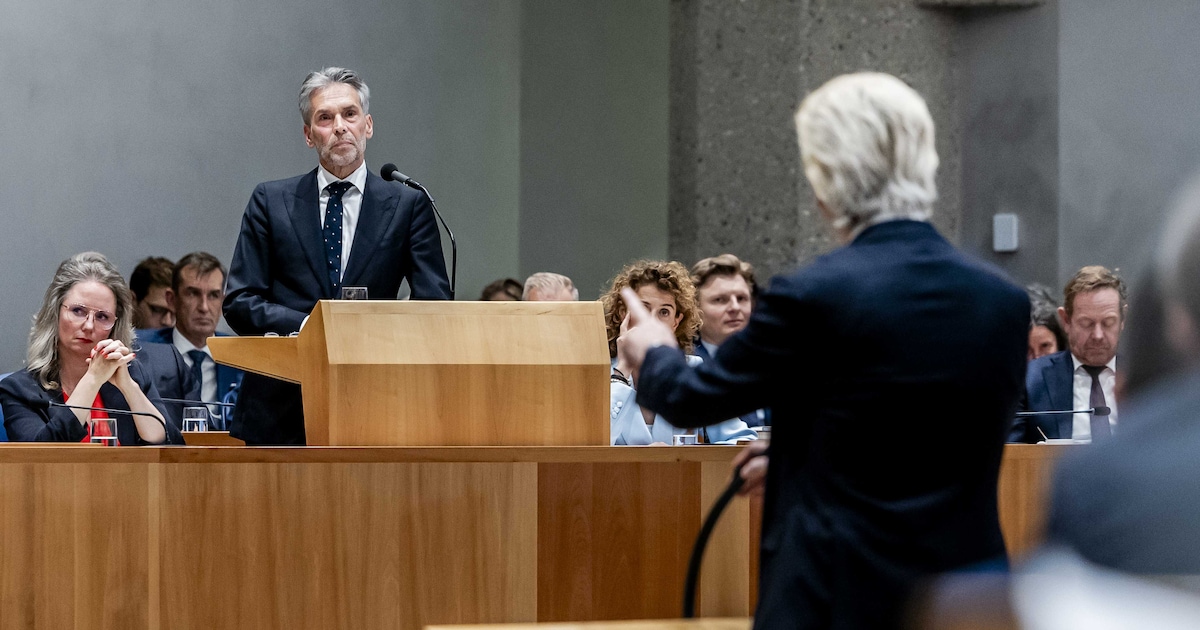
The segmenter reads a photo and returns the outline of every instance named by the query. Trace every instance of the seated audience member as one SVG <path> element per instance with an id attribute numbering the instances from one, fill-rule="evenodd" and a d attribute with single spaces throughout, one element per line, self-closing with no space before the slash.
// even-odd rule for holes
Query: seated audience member
<path id="1" fill-rule="evenodd" d="M 1102 266 L 1087 266 L 1079 270 L 1065 286 L 1063 306 L 1057 311 L 1066 333 L 1069 349 L 1038 358 L 1028 364 L 1024 396 L 1020 407 L 1021 411 L 1058 411 L 1107 407 L 1111 413 L 1107 416 L 1086 413 L 1070 414 L 1049 414 L 1017 418 L 1009 437 L 1010 442 L 1036 443 L 1045 438 L 1101 441 L 1110 437 L 1117 422 L 1117 403 L 1114 393 L 1116 378 L 1116 352 L 1125 321 L 1127 301 L 1125 284 L 1120 277 Z"/>
<path id="2" fill-rule="evenodd" d="M 1049 543 L 1069 549 L 1097 567 L 1143 576 L 1195 595 L 1200 566 L 1200 456 L 1200 317 L 1200 201 L 1200 179 L 1193 179 L 1173 201 L 1156 247 L 1150 277 L 1138 287 L 1133 303 L 1136 314 L 1122 355 L 1128 398 L 1124 398 L 1121 431 L 1111 440 L 1063 458 L 1056 470 L 1047 529 Z M 1150 618 L 1136 627 L 1161 627 Z"/>
<path id="3" fill-rule="evenodd" d="M 635 291 L 646 307 L 654 316 L 674 329 L 681 348 L 689 353 L 699 325 L 699 315 L 695 302 L 695 288 L 685 267 L 676 262 L 640 261 L 625 267 L 613 280 L 610 289 L 601 299 L 604 308 L 610 353 L 614 363 L 610 393 L 610 444 L 619 445 L 672 444 L 674 435 L 690 434 L 694 431 L 677 428 L 661 417 L 639 407 L 636 402 L 636 374 L 632 373 L 623 360 L 618 339 L 625 329 L 627 315 L 619 292 L 627 287 Z M 697 430 L 711 443 L 732 443 L 740 439 L 755 439 L 758 435 L 738 417 Z M 689 360 L 698 364 L 701 359 L 692 355 Z"/>
<path id="4" fill-rule="evenodd" d="M 191 369 L 176 349 L 170 345 L 158 343 L 144 343 L 139 339 L 135 339 L 133 346 L 134 352 L 146 375 L 154 384 L 161 398 L 199 400 L 200 393 L 199 382 L 193 378 Z M 177 428 L 182 428 L 182 410 L 187 405 L 180 403 L 171 403 L 164 400 L 163 405 L 167 412 L 166 419 Z"/>
<path id="5" fill-rule="evenodd" d="M 182 358 L 195 382 L 199 383 L 197 395 L 190 397 L 208 402 L 221 402 L 226 394 L 241 382 L 243 372 L 235 368 L 215 363 L 207 346 L 207 338 L 216 335 L 225 335 L 216 331 L 221 312 L 226 273 L 222 263 L 214 256 L 205 252 L 193 252 L 180 259 L 173 269 L 171 287 L 167 294 L 168 302 L 176 314 L 176 326 L 145 332 L 141 339 L 149 343 L 171 344 Z M 213 429 L 227 430 L 226 414 L 214 407 Z"/>
<path id="6" fill-rule="evenodd" d="M 495 281 L 487 285 L 483 290 L 479 299 L 481 301 L 521 301 L 523 287 L 520 282 L 515 279 L 509 278 L 503 278 Z"/>
<path id="7" fill-rule="evenodd" d="M 1049 288 L 1039 284 L 1035 284 L 1025 287 L 1031 302 L 1031 320 L 1028 347 L 1028 360 L 1031 361 L 1042 356 L 1056 353 L 1067 347 L 1067 341 L 1058 319 L 1057 310 L 1060 306 L 1052 296 Z"/>
<path id="8" fill-rule="evenodd" d="M 118 272 L 101 254 L 87 251 L 67 259 L 59 265 L 31 329 L 26 368 L 0 381 L 0 403 L 10 441 L 80 442 L 88 439 L 88 420 L 107 413 L 50 406 L 51 401 L 78 406 L 130 410 L 162 417 L 166 413 L 153 382 L 131 350 L 133 295 Z M 173 425 L 144 415 L 116 414 L 117 434 L 120 445 L 183 443 L 182 437 Z"/>
<path id="9" fill-rule="evenodd" d="M 170 288 L 172 272 L 174 264 L 168 259 L 161 257 L 148 257 L 139 262 L 130 275 L 129 286 L 133 293 L 135 302 L 132 325 L 135 330 L 169 327 L 175 325 L 175 314 L 167 302 L 166 293 Z"/>
<path id="10" fill-rule="evenodd" d="M 560 274 L 547 272 L 538 272 L 528 277 L 525 282 L 522 296 L 522 300 L 529 301 L 578 301 L 578 291 L 569 277 Z"/>
<path id="11" fill-rule="evenodd" d="M 697 291 L 697 299 L 702 319 L 695 351 L 703 360 L 711 360 L 720 345 L 730 336 L 746 327 L 753 309 L 753 297 L 756 290 L 753 267 L 732 254 L 724 254 L 700 260 L 691 268 L 691 277 Z M 762 409 L 740 416 L 749 426 L 770 425 L 770 413 L 768 409 Z"/>

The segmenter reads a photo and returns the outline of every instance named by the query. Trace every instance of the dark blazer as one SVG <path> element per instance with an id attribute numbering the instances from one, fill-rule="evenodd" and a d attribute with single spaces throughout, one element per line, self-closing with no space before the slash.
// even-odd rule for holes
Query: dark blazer
<path id="1" fill-rule="evenodd" d="M 1074 408 L 1074 392 L 1073 388 L 1074 366 L 1069 350 L 1037 358 L 1028 364 L 1025 380 L 1025 390 L 1018 410 L 1025 411 L 1055 411 L 1070 410 Z M 1043 440 L 1038 428 L 1050 439 L 1064 439 L 1072 437 L 1074 416 L 1070 414 L 1055 414 L 1015 418 L 1008 438 L 1010 442 L 1036 443 Z"/>
<path id="2" fill-rule="evenodd" d="M 771 409 L 763 409 L 763 417 L 759 418 L 758 409 L 744 414 L 739 417 L 748 427 L 767 426 L 771 425 Z M 702 342 L 698 336 L 694 342 L 694 354 L 700 357 L 705 361 L 712 361 L 712 356 Z"/>
<path id="3" fill-rule="evenodd" d="M 747 327 L 727 340 L 713 359 L 689 369 L 680 352 L 663 347 L 650 350 L 641 369 L 637 402 L 680 426 L 692 426 L 770 406 L 774 419 L 765 494 L 756 628 L 884 628 L 897 626 L 910 589 L 925 576 L 982 562 L 1003 562 L 1005 551 L 998 520 L 996 490 L 1003 443 L 1018 401 L 1026 362 L 1029 303 L 1025 293 L 994 270 L 959 253 L 926 222 L 892 221 L 868 227 L 850 244 L 821 257 L 805 270 L 774 278 L 757 303 Z"/>
<path id="4" fill-rule="evenodd" d="M 242 370 L 215 362 L 216 368 L 217 390 L 217 402 L 221 401 L 231 388 L 240 383 L 244 374 Z M 156 344 L 169 344 L 174 350 L 173 327 L 138 331 L 138 337 L 139 341 Z M 185 396 L 176 396 L 165 392 L 160 382 L 159 387 L 160 395 L 170 398 L 184 398 L 194 400 L 200 400 L 201 395 L 202 383 L 196 383 L 195 392 Z M 183 369 L 187 371 L 190 381 L 191 373 L 190 368 L 183 362 Z M 229 334 L 217 331 L 215 336 L 229 336 Z M 176 349 L 176 355 L 182 357 Z"/>
<path id="5" fill-rule="evenodd" d="M 316 169 L 302 176 L 257 185 L 245 210 L 227 281 L 224 314 L 227 322 L 239 335 L 260 335 L 270 332 L 285 335 L 297 331 L 318 300 L 338 298 L 327 274 L 320 221 Z M 344 262 L 343 286 L 366 286 L 371 299 L 396 299 L 402 281 L 407 279 L 413 299 L 449 299 L 449 289 L 440 237 L 427 195 L 368 173 L 356 232 L 349 260 Z M 250 444 L 304 444 L 303 409 L 299 386 L 253 374 L 244 376 L 230 433 Z"/>
<path id="6" fill-rule="evenodd" d="M 61 389 L 45 390 L 30 371 L 22 370 L 0 381 L 0 404 L 3 410 L 5 428 L 11 441 L 80 442 L 88 433 L 70 409 L 44 406 L 50 401 L 64 402 Z M 145 372 L 137 359 L 129 364 L 130 375 L 139 385 L 152 404 L 162 413 L 166 411 L 151 377 Z M 116 414 L 119 441 L 123 446 L 147 445 L 138 434 L 132 416 L 124 414 Z M 114 385 L 105 382 L 99 393 L 105 407 L 128 411 L 129 406 L 124 397 Z M 179 445 L 184 443 L 181 433 L 171 422 L 167 422 L 167 444 Z"/>
<path id="7" fill-rule="evenodd" d="M 183 399 L 199 399 L 200 384 L 194 380 L 190 369 L 174 346 L 148 342 L 139 336 L 138 342 L 146 342 L 138 344 L 135 350 L 136 358 L 151 377 L 160 397 Z M 182 427 L 182 410 L 185 405 L 178 403 L 164 403 L 168 420 L 178 428 Z"/>
<path id="8" fill-rule="evenodd" d="M 1200 372 L 1194 368 L 1147 387 L 1127 403 L 1122 401 L 1121 431 L 1108 440 L 1074 451 L 1057 465 L 1047 529 L 1049 542 L 1070 547 L 1087 560 L 1103 567 L 1140 575 L 1189 576 L 1200 574 L 1200 483 L 1200 411 Z"/>

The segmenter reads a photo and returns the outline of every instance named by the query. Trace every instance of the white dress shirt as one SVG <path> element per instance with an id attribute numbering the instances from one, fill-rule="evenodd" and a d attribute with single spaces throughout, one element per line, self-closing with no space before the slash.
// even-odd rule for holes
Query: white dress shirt
<path id="1" fill-rule="evenodd" d="M 1090 400 L 1092 377 L 1083 367 L 1082 363 L 1071 353 L 1074 368 L 1073 377 L 1073 409 L 1085 409 L 1091 407 Z M 1098 376 L 1107 406 L 1111 410 L 1108 419 L 1114 435 L 1116 433 L 1117 417 L 1117 407 L 1114 393 L 1115 381 L 1115 367 L 1116 357 L 1114 356 L 1106 365 L 1104 370 Z M 1091 414 L 1085 413 L 1080 413 L 1073 416 L 1072 440 L 1091 440 Z"/>
<path id="2" fill-rule="evenodd" d="M 365 161 L 344 180 L 340 180 L 327 171 L 323 166 L 319 166 L 317 173 L 319 200 L 319 217 L 320 225 L 324 226 L 326 210 L 330 196 L 327 186 L 332 183 L 339 181 L 346 181 L 352 185 L 342 196 L 343 213 L 342 224 L 342 246 L 340 272 L 339 278 L 344 277 L 352 246 L 358 219 L 360 213 L 367 176 L 367 167 Z"/>
<path id="3" fill-rule="evenodd" d="M 208 348 L 197 348 L 176 329 L 172 329 L 173 344 L 178 351 L 189 368 L 193 367 L 193 361 L 188 352 L 194 350 L 200 350 L 208 355 L 209 359 L 204 361 L 202 367 L 202 384 L 200 392 L 201 400 L 208 402 L 219 402 L 217 395 L 217 384 L 216 365 Z"/>

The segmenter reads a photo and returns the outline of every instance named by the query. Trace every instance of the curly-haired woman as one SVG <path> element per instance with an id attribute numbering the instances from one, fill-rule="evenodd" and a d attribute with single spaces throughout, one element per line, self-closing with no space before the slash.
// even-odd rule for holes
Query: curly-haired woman
<path id="1" fill-rule="evenodd" d="M 605 313 L 608 343 L 613 365 L 610 393 L 610 443 L 617 445 L 640 445 L 658 443 L 671 443 L 674 436 L 693 432 L 675 427 L 663 418 L 648 410 L 641 409 L 636 403 L 636 375 L 625 365 L 618 340 L 627 327 L 626 309 L 619 294 L 623 288 L 631 288 L 654 316 L 673 328 L 681 348 L 689 353 L 702 321 L 696 300 L 696 291 L 687 268 L 678 262 L 642 260 L 628 265 L 612 279 L 610 288 L 601 298 Z M 699 429 L 711 443 L 731 443 L 741 439 L 756 439 L 757 434 L 740 419 L 735 418 Z M 699 357 L 688 356 L 690 362 L 699 363 Z"/>

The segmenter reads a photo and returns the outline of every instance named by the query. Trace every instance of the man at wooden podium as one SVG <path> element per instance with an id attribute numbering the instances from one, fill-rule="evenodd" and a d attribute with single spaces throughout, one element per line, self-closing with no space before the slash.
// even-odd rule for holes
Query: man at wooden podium
<path id="1" fill-rule="evenodd" d="M 223 310 L 228 323 L 238 335 L 288 334 L 297 331 L 318 300 L 339 298 L 342 286 L 367 287 L 369 299 L 396 299 L 402 281 L 407 279 L 413 299 L 448 299 L 450 295 L 440 237 L 427 195 L 369 173 L 365 163 L 365 143 L 373 134 L 368 87 L 353 70 L 332 67 L 308 74 L 301 87 L 299 99 L 305 142 L 317 151 L 319 166 L 305 175 L 257 185 L 246 208 L 230 268 Z M 249 373 L 244 377 L 230 432 L 250 445 L 306 443 L 300 386 Z"/>
<path id="2" fill-rule="evenodd" d="M 747 326 L 726 340 L 711 361 L 689 368 L 667 330 L 650 317 L 635 296 L 626 296 L 632 328 L 620 341 L 638 367 L 638 403 L 683 426 L 695 426 L 765 407 L 772 408 L 773 426 L 764 498 L 757 628 L 890 628 L 900 626 L 906 600 L 922 577 L 971 565 L 1005 566 L 996 495 L 1002 449 L 1025 374 L 1029 303 L 1025 293 L 993 269 L 958 252 L 928 221 L 936 198 L 934 126 L 923 98 L 897 78 L 873 72 L 836 77 L 806 98 L 796 115 L 802 162 L 821 214 L 844 245 L 796 272 L 775 277 L 760 298 Z"/>

